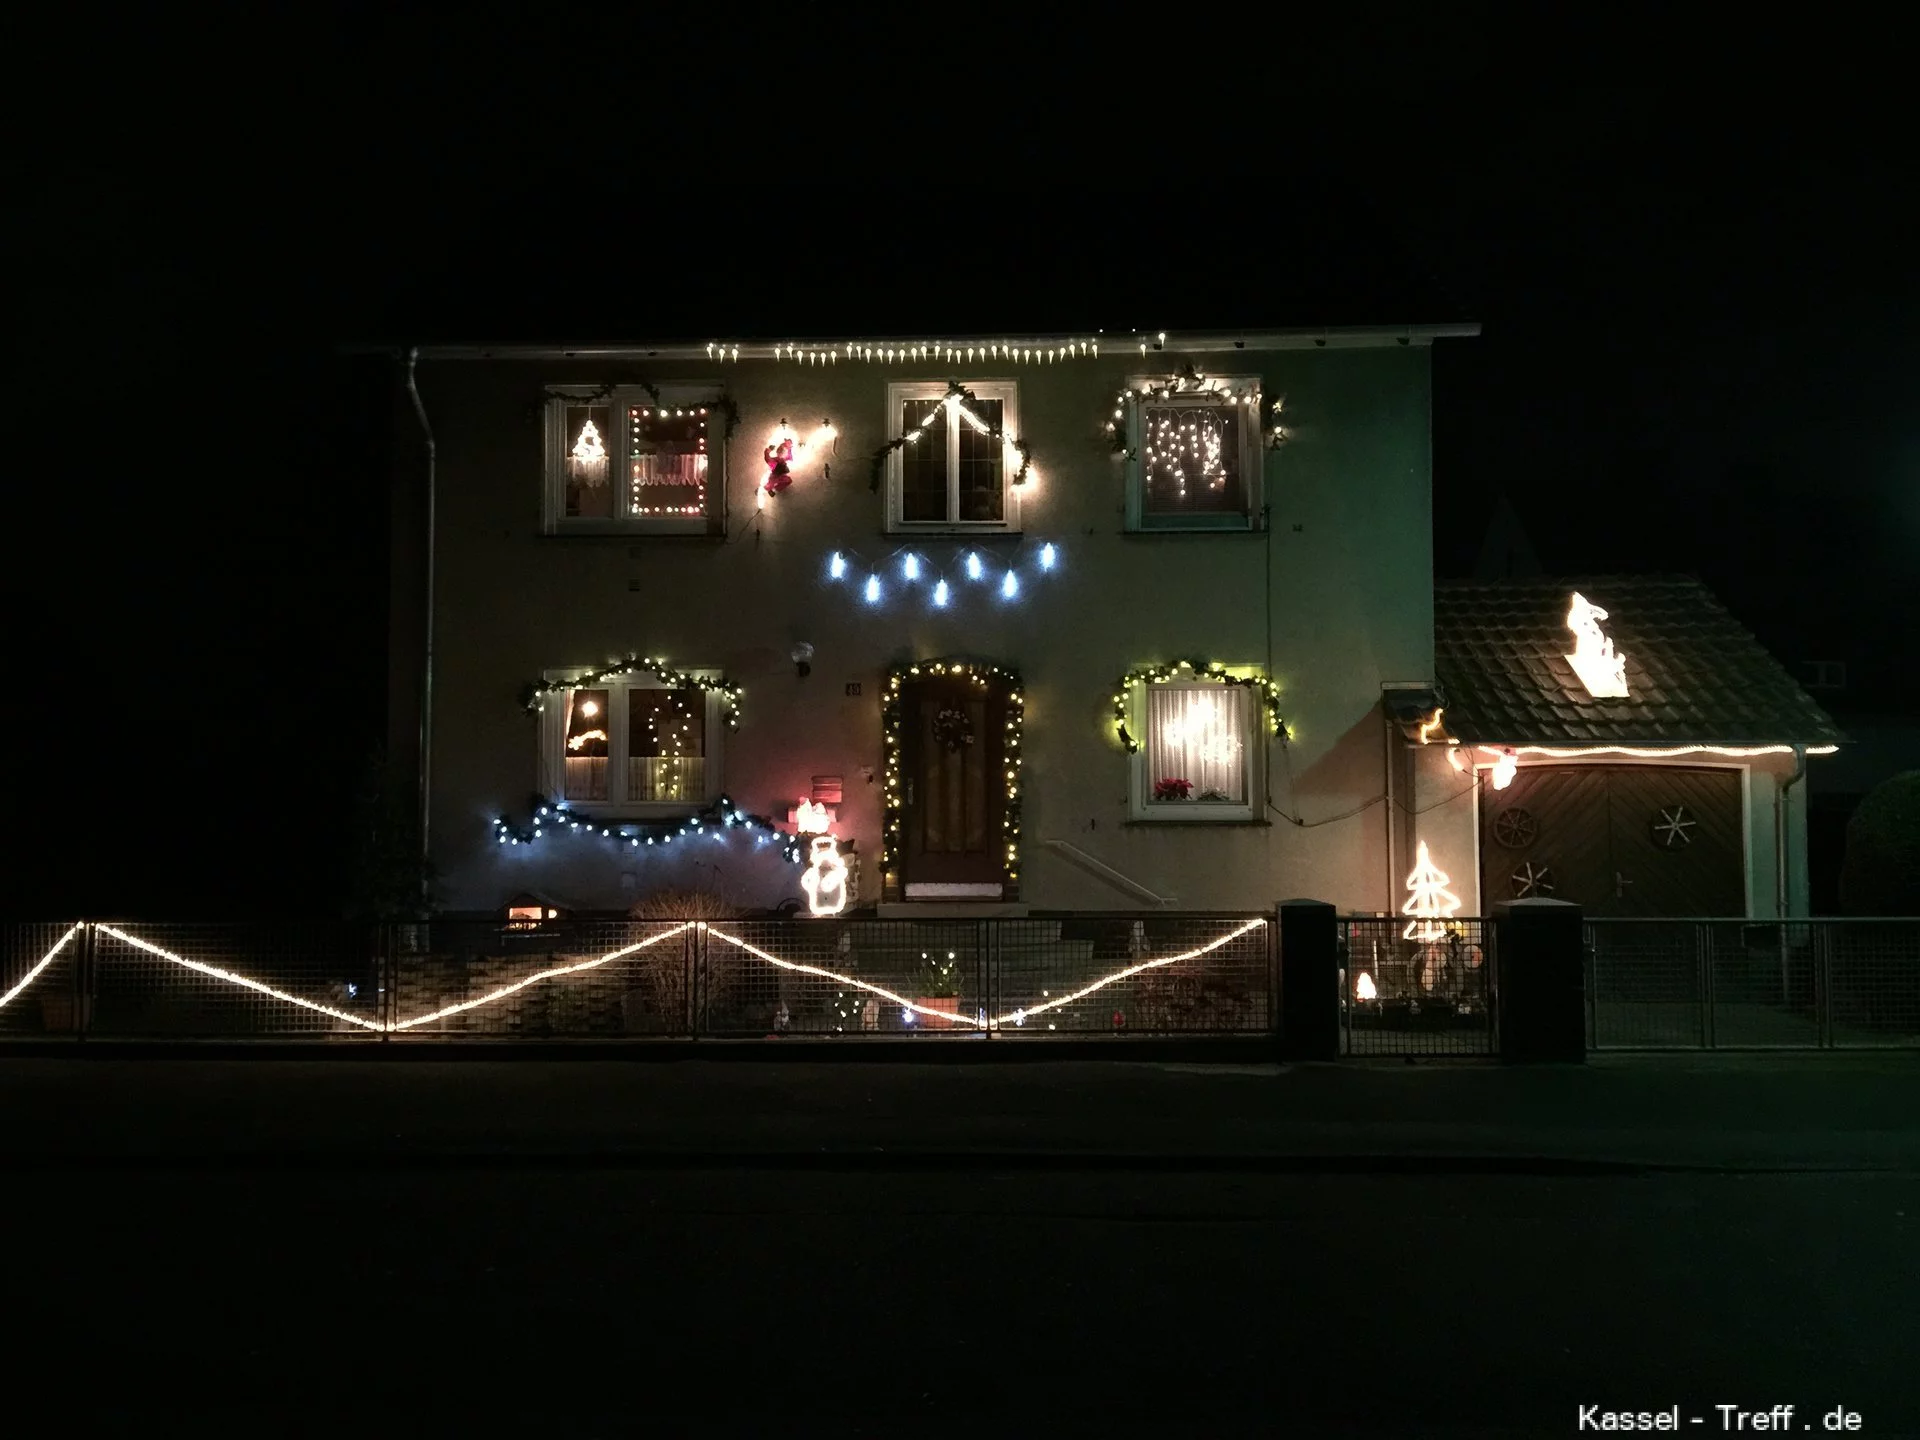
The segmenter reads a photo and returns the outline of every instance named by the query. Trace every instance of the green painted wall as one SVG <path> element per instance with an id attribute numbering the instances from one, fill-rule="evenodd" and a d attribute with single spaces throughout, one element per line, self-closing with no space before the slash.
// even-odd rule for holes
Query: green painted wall
<path id="1" fill-rule="evenodd" d="M 1432 616 L 1429 351 L 1419 344 L 1192 357 L 1207 373 L 1260 376 L 1267 398 L 1284 397 L 1290 443 L 1265 455 L 1271 528 L 1255 535 L 1126 535 L 1124 463 L 1111 453 L 1104 425 L 1128 377 L 1165 378 L 1189 358 L 1177 354 L 966 370 L 961 379 L 1014 378 L 1036 473 L 1021 510 L 1028 550 L 1051 539 L 1060 565 L 1008 604 L 988 588 L 959 583 L 945 613 L 901 591 L 896 556 L 908 545 L 941 563 L 966 542 L 886 536 L 866 457 L 889 437 L 884 392 L 889 380 L 950 378 L 950 366 L 661 363 L 638 370 L 655 382 L 724 380 L 743 422 L 728 455 L 728 539 L 542 536 L 542 386 L 628 377 L 634 367 L 554 362 L 421 362 L 419 386 L 439 443 L 439 537 L 432 830 L 444 905 L 483 909 L 529 887 L 580 908 L 621 906 L 657 884 L 716 883 L 752 905 L 799 893 L 788 869 L 734 859 L 640 862 L 584 841 L 504 849 L 492 843 L 491 818 L 521 811 L 540 774 L 536 729 L 516 703 L 521 684 L 547 670 L 651 652 L 683 666 L 718 665 L 746 688 L 744 726 L 728 738 L 725 789 L 746 808 L 782 816 L 817 773 L 845 777 L 840 829 L 861 844 L 863 897 L 878 896 L 879 786 L 862 775 L 880 764 L 880 695 L 888 662 L 963 653 L 1020 666 L 1027 683 L 1023 901 L 1037 908 L 1126 908 L 1135 903 L 1040 844 L 1063 839 L 1185 907 L 1263 906 L 1286 896 L 1315 896 L 1366 912 L 1388 904 L 1381 684 L 1431 678 Z M 1107 724 L 1114 678 L 1140 664 L 1189 653 L 1272 667 L 1296 740 L 1268 747 L 1268 787 L 1271 824 L 1205 828 L 1127 824 L 1129 763 Z M 783 417 L 804 429 L 830 417 L 840 432 L 830 480 L 812 465 L 755 519 L 761 445 Z M 870 566 L 891 562 L 885 600 L 869 607 L 856 588 Z M 797 679 L 788 652 L 801 639 L 816 647 L 811 677 Z M 826 579 L 834 549 L 855 562 L 846 582 Z M 990 561 L 1007 542 L 981 544 Z"/>

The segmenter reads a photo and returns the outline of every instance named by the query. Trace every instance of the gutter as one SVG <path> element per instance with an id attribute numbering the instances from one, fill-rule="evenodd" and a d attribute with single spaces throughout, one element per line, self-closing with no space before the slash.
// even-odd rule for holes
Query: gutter
<path id="1" fill-rule="evenodd" d="M 422 349 L 415 345 L 407 354 L 406 385 L 426 443 L 427 463 L 426 562 L 423 660 L 419 748 L 419 836 L 424 890 L 428 871 L 426 863 L 429 853 L 431 747 L 435 625 L 435 547 L 437 484 L 437 450 L 435 438 L 416 384 L 415 368 Z"/>
<path id="2" fill-rule="evenodd" d="M 1794 773 L 1777 787 L 1774 801 L 1776 828 L 1776 906 L 1778 917 L 1783 920 L 1789 917 L 1788 890 L 1790 874 L 1788 847 L 1790 834 L 1787 812 L 1789 801 L 1788 791 L 1806 778 L 1806 763 L 1807 747 L 1797 744 L 1793 746 L 1794 762 Z"/>
<path id="3" fill-rule="evenodd" d="M 1437 339 L 1477 337 L 1482 327 L 1470 323 L 1348 327 L 1172 334 L 1164 341 L 1155 333 L 948 337 L 937 341 L 918 336 L 775 340 L 692 342 L 584 345 L 463 343 L 417 346 L 408 354 L 434 360 L 548 360 L 579 359 L 739 361 L 761 360 L 802 365 L 810 361 L 787 351 L 816 352 L 813 362 L 878 363 L 852 359 L 848 348 L 900 347 L 1043 350 L 1105 345 L 1108 359 L 1138 359 L 1158 353 L 1243 352 L 1426 345 Z M 1091 355 L 1061 356 L 1054 364 Z M 1047 363 L 1037 354 L 1024 364 Z"/>

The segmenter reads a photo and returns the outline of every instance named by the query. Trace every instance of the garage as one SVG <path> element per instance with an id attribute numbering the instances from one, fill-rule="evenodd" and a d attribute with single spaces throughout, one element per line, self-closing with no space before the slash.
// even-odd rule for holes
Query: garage
<path id="1" fill-rule="evenodd" d="M 1730 767 L 1641 766 L 1594 763 L 1519 767 L 1507 788 L 1483 795 L 1480 846 L 1483 896 L 1489 901 L 1547 897 L 1576 902 L 1591 916 L 1726 916 L 1747 914 L 1743 770 Z"/>
<path id="2" fill-rule="evenodd" d="M 1457 878 L 1470 874 L 1476 894 L 1461 901 L 1484 915 L 1501 902 L 1541 898 L 1575 902 L 1590 916 L 1623 918 L 1765 918 L 1807 915 L 1805 778 L 1811 757 L 1832 754 L 1844 738 L 1836 724 L 1700 581 L 1686 575 L 1445 582 L 1436 587 L 1434 686 L 1389 700 L 1389 714 L 1413 754 L 1412 794 L 1400 846 L 1423 842 Z"/>

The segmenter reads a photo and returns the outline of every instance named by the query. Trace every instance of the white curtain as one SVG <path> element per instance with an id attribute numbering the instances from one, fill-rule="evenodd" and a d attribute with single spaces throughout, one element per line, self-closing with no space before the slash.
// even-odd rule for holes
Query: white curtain
<path id="1" fill-rule="evenodd" d="M 1191 782 L 1188 802 L 1245 805 L 1247 801 L 1248 730 L 1249 692 L 1243 687 L 1231 685 L 1148 685 L 1145 795 L 1152 800 L 1157 783 L 1171 778 Z"/>

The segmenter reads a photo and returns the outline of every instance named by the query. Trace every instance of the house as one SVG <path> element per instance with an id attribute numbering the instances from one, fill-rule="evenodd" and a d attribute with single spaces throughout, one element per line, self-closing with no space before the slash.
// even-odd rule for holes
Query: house
<path id="1" fill-rule="evenodd" d="M 1681 582 L 1594 582 L 1583 592 L 1625 658 L 1625 698 L 1582 692 L 1568 586 L 1440 588 L 1436 605 L 1431 536 L 1430 347 L 1478 329 L 1453 322 L 1375 327 L 782 341 L 725 337 L 601 346 L 422 346 L 406 352 L 405 420 L 422 444 L 404 457 L 396 507 L 393 750 L 423 758 L 427 840 L 446 909 L 492 913 L 527 892 L 571 913 L 618 912 L 660 889 L 711 891 L 738 907 L 927 916 L 1150 908 L 1245 909 L 1306 895 L 1361 914 L 1399 911 L 1422 842 L 1470 912 L 1517 892 L 1606 901 L 1607 861 L 1511 851 L 1512 810 L 1547 828 L 1605 826 L 1595 802 L 1560 798 L 1572 780 L 1688 779 L 1685 794 L 1652 786 L 1642 808 L 1676 808 L 1692 860 L 1737 843 L 1741 874 L 1669 891 L 1635 874 L 1637 904 L 1773 914 L 1778 836 L 1804 824 L 1792 767 L 1836 738 L 1829 722 L 1701 590 Z M 1531 860 L 1542 877 L 1514 892 L 1509 873 Z M 1769 701 L 1740 699 L 1760 675 Z"/>

